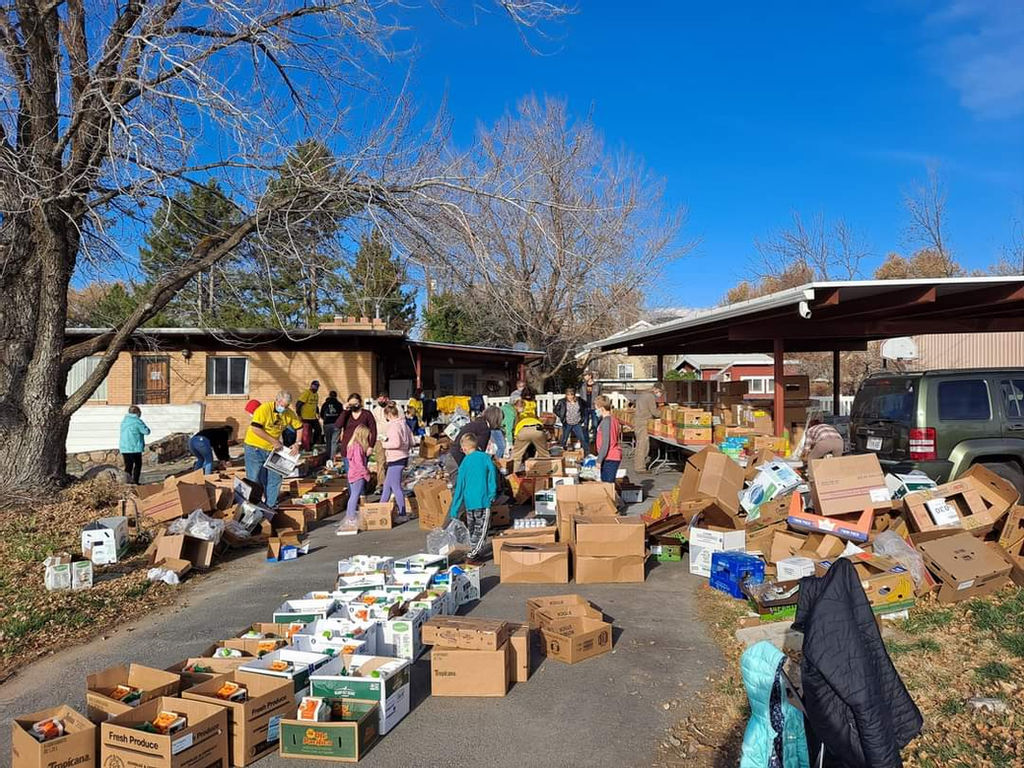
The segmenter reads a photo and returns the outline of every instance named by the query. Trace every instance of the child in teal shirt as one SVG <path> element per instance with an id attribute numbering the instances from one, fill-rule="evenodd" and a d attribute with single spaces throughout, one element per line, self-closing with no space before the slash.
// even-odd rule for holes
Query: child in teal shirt
<path id="1" fill-rule="evenodd" d="M 461 507 L 465 505 L 467 516 L 467 526 L 470 536 L 470 550 L 467 556 L 469 560 L 476 560 L 482 552 L 486 541 L 490 518 L 490 507 L 497 494 L 497 473 L 495 464 L 488 453 L 477 450 L 478 446 L 476 439 L 472 434 L 466 434 L 459 440 L 464 456 L 458 472 L 449 514 L 453 518 L 458 517 Z"/>

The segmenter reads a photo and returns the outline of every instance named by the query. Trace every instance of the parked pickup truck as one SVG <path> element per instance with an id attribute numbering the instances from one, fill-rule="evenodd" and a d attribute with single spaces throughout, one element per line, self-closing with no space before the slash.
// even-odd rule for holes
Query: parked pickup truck
<path id="1" fill-rule="evenodd" d="M 849 440 L 854 453 L 875 452 L 886 472 L 907 472 L 917 468 L 940 483 L 957 477 L 971 465 L 980 463 L 1012 483 L 1024 495 L 1024 368 L 943 370 L 908 373 L 881 373 L 872 375 L 863 382 L 852 404 Z"/>

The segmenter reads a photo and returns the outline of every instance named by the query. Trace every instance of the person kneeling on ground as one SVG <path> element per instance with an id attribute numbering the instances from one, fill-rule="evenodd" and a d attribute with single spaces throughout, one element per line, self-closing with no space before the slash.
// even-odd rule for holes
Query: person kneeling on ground
<path id="1" fill-rule="evenodd" d="M 524 468 L 524 461 L 529 450 L 533 448 L 535 458 L 550 458 L 547 442 L 547 436 L 540 419 L 527 413 L 528 406 L 525 400 L 517 400 L 514 404 L 517 414 L 514 430 L 513 457 L 515 473 L 522 472 Z"/>
<path id="2" fill-rule="evenodd" d="M 277 504 L 283 475 L 267 469 L 264 465 L 272 453 L 285 447 L 285 433 L 287 429 L 298 430 L 303 426 L 297 414 L 289 407 L 292 400 L 290 392 L 280 391 L 274 400 L 260 404 L 254 411 L 244 441 L 244 451 L 246 475 L 248 480 L 259 483 L 265 490 L 265 502 L 268 507 L 275 508 Z M 298 455 L 298 446 L 293 444 L 292 451 L 293 455 Z"/>
<path id="3" fill-rule="evenodd" d="M 830 455 L 837 457 L 842 456 L 846 447 L 842 436 L 834 426 L 823 422 L 820 416 L 810 418 L 804 440 L 804 447 L 801 458 L 809 464 L 809 462 Z"/>
<path id="4" fill-rule="evenodd" d="M 217 462 L 226 462 L 230 460 L 229 443 L 233 428 L 227 425 L 218 427 L 210 427 L 202 430 L 193 435 L 189 442 L 189 450 L 196 459 L 193 470 L 202 468 L 206 475 L 212 474 L 214 469 L 215 457 Z"/>
<path id="5" fill-rule="evenodd" d="M 602 482 L 614 484 L 622 458 L 621 435 L 621 425 L 617 418 L 612 414 L 610 398 L 602 395 L 595 398 L 595 406 L 600 418 L 596 434 L 597 457 L 600 468 L 600 478 Z"/>
<path id="6" fill-rule="evenodd" d="M 367 462 L 367 458 L 371 451 L 370 438 L 370 429 L 360 424 L 353 432 L 346 451 L 347 478 L 349 486 L 349 496 L 346 517 L 339 525 L 336 531 L 337 535 L 349 535 L 357 533 L 359 528 L 358 510 L 360 499 L 364 495 L 367 482 L 370 478 Z"/>
<path id="7" fill-rule="evenodd" d="M 385 503 L 394 497 L 400 522 L 406 519 L 406 503 L 402 486 L 403 472 L 408 463 L 410 449 L 413 441 L 412 433 L 399 411 L 397 404 L 390 402 L 384 407 L 386 425 L 382 441 L 385 450 L 386 470 L 380 502 Z"/>
<path id="8" fill-rule="evenodd" d="M 464 456 L 459 469 L 449 513 L 450 518 L 457 518 L 463 505 L 466 509 L 467 523 L 470 539 L 470 549 L 467 555 L 468 560 L 477 560 L 483 551 L 490 522 L 490 508 L 497 494 L 497 472 L 494 462 L 486 452 L 477 450 L 477 439 L 471 434 L 464 434 L 460 440 L 460 446 Z"/>

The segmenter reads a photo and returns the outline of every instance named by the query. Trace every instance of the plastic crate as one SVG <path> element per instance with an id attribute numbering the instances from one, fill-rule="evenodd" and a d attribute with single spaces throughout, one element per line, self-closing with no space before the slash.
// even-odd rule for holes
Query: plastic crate
<path id="1" fill-rule="evenodd" d="M 741 585 L 745 580 L 755 584 L 764 582 L 765 563 L 757 557 L 743 553 L 733 552 L 717 552 L 712 555 L 710 582 L 710 586 L 726 593 L 738 599 L 745 599 L 747 595 L 741 590 Z"/>

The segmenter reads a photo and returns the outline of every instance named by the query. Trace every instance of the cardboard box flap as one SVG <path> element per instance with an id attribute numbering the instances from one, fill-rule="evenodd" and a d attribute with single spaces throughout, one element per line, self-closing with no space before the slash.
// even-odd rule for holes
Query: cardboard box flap
<path id="1" fill-rule="evenodd" d="M 639 517 L 584 517 L 577 516 L 573 518 L 574 528 L 573 538 L 577 555 L 596 556 L 643 555 L 646 537 L 646 527 Z"/>

